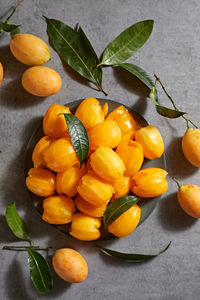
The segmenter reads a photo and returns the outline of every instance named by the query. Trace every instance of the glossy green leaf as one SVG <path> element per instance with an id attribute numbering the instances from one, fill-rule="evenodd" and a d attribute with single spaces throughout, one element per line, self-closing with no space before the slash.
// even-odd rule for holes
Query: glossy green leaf
<path id="1" fill-rule="evenodd" d="M 84 40 L 86 45 L 87 45 L 88 49 L 94 57 L 96 60 L 97 65 L 100 62 L 98 57 L 91 43 L 87 37 L 85 33 L 80 25 L 78 25 L 77 30 L 77 32 L 81 35 Z"/>
<path id="2" fill-rule="evenodd" d="M 30 242 L 32 241 L 30 237 L 29 236 L 28 231 L 24 222 L 19 215 L 16 209 L 16 207 L 15 202 L 12 204 L 7 206 L 6 211 L 6 220 L 8 225 L 12 231 L 14 235 L 20 239 L 26 240 Z"/>
<path id="3" fill-rule="evenodd" d="M 129 63 L 121 63 L 123 64 L 119 64 L 119 66 L 126 70 L 135 76 L 141 81 L 151 90 L 153 88 L 154 84 L 152 80 L 149 76 L 143 69 L 136 65 Z"/>
<path id="4" fill-rule="evenodd" d="M 6 32 L 10 32 L 16 29 L 17 27 L 18 29 L 20 25 L 9 24 L 5 22 L 2 22 L 0 26 L 1 30 L 2 30 Z"/>
<path id="5" fill-rule="evenodd" d="M 178 118 L 184 115 L 185 113 L 186 115 L 186 112 L 182 112 L 177 110 L 170 109 L 166 107 L 156 104 L 155 107 L 156 105 L 156 111 L 161 115 L 168 118 Z"/>
<path id="6" fill-rule="evenodd" d="M 105 229 L 110 225 L 122 214 L 130 208 L 140 200 L 140 198 L 138 198 L 135 196 L 126 196 L 119 198 L 109 204 L 105 212 L 103 217 L 103 221 Z"/>
<path id="7" fill-rule="evenodd" d="M 87 158 L 89 150 L 89 140 L 87 132 L 83 124 L 77 117 L 72 114 L 69 114 L 65 113 L 64 115 L 65 119 L 68 129 L 69 133 L 71 138 L 72 144 L 81 164 L 82 164 L 85 159 Z"/>
<path id="8" fill-rule="evenodd" d="M 37 289 L 40 293 L 44 293 L 47 292 L 52 289 L 53 285 L 53 281 L 49 266 L 48 264 L 42 255 L 35 251 L 30 249 L 27 249 L 28 253 L 28 260 L 30 273 L 31 279 Z"/>
<path id="9" fill-rule="evenodd" d="M 102 79 L 102 70 L 96 67 L 97 65 L 96 55 L 93 55 L 91 51 L 91 44 L 86 36 L 83 31 L 84 30 L 79 29 L 79 33 L 72 28 L 60 21 L 55 19 L 50 19 L 45 17 L 47 25 L 47 31 L 50 39 L 55 49 L 65 62 L 69 65 L 82 76 L 97 86 L 99 90 L 103 91 L 101 83 Z"/>
<path id="10" fill-rule="evenodd" d="M 164 249 L 159 252 L 155 254 L 144 254 L 126 253 L 120 252 L 106 248 L 102 247 L 98 245 L 97 247 L 104 253 L 110 256 L 127 261 L 132 262 L 140 262 L 142 261 L 151 259 L 156 257 L 165 252 L 170 247 L 171 243 L 171 241 Z"/>
<path id="11" fill-rule="evenodd" d="M 124 31 L 111 42 L 106 48 L 103 54 L 102 60 L 100 64 L 98 65 L 116 65 L 121 63 L 130 57 L 138 51 L 144 44 L 148 39 L 151 34 L 153 27 L 154 20 L 146 20 L 137 23 L 131 26 Z"/>

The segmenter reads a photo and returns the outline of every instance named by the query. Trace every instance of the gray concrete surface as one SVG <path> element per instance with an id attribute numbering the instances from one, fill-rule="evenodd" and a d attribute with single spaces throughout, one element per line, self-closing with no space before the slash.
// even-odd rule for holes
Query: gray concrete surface
<path id="1" fill-rule="evenodd" d="M 86 81 L 68 67 L 62 64 L 56 52 L 51 48 L 51 61 L 46 64 L 58 71 L 63 79 L 62 89 L 57 95 L 44 99 L 37 98 L 27 94 L 20 85 L 21 75 L 27 67 L 14 59 L 9 50 L 9 34 L 2 34 L 0 38 L 0 57 L 5 69 L 5 77 L 0 90 L 0 159 L 0 238 L 2 246 L 8 244 L 25 244 L 15 239 L 6 225 L 4 213 L 7 205 L 15 200 L 20 213 L 24 217 L 36 244 L 58 247 L 72 247 L 80 251 L 88 261 L 89 271 L 87 280 L 80 284 L 71 285 L 62 281 L 53 273 L 55 285 L 52 291 L 46 295 L 38 295 L 30 280 L 27 265 L 27 256 L 25 252 L 0 251 L 0 300 L 36 299 L 101 300 L 106 299 L 123 300 L 192 300 L 200 299 L 200 245 L 200 224 L 182 212 L 176 200 L 176 187 L 170 177 L 175 176 L 183 183 L 199 184 L 199 170 L 191 166 L 185 159 L 181 151 L 180 142 L 186 127 L 183 119 L 167 120 L 156 114 L 152 103 L 146 99 L 147 92 L 141 84 L 126 73 L 108 68 L 104 68 L 104 89 L 109 92 L 110 99 L 117 100 L 129 105 L 144 116 L 148 121 L 159 128 L 164 138 L 169 175 L 169 190 L 158 204 L 152 215 L 130 236 L 121 240 L 115 240 L 102 243 L 115 249 L 131 252 L 158 251 L 172 239 L 172 244 L 167 253 L 147 263 L 132 264 L 121 262 L 104 256 L 95 249 L 86 244 L 67 237 L 42 221 L 33 207 L 24 186 L 23 164 L 25 147 L 32 132 L 37 125 L 38 119 L 52 103 L 64 103 L 87 96 L 96 97 L 103 97 L 103 95 L 90 88 Z M 200 4 L 198 0 L 185 1 L 146 0 L 72 0 L 25 0 L 13 18 L 13 23 L 22 24 L 21 30 L 41 37 L 48 43 L 45 22 L 41 19 L 42 15 L 59 19 L 74 27 L 77 22 L 82 25 L 95 47 L 96 51 L 100 54 L 108 43 L 125 28 L 138 21 L 150 18 L 156 20 L 152 36 L 139 53 L 129 60 L 138 64 L 150 74 L 157 73 L 163 81 L 181 109 L 188 112 L 191 119 L 199 125 L 200 106 L 199 102 L 200 84 L 200 21 L 199 16 Z M 17 2 L 0 0 L 1 7 L 0 18 L 5 18 L 9 8 Z M 167 98 L 161 93 L 160 101 L 165 105 L 169 104 Z"/>

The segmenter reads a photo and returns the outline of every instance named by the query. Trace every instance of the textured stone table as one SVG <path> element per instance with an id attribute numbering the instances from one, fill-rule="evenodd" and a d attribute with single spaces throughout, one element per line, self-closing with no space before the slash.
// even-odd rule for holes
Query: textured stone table
<path id="1" fill-rule="evenodd" d="M 62 281 L 54 274 L 54 289 L 47 295 L 42 296 L 37 293 L 30 280 L 27 265 L 27 256 L 25 252 L 0 251 L 0 300 L 66 299 L 71 300 L 131 299 L 144 300 L 183 300 L 199 299 L 200 291 L 200 224 L 183 213 L 176 201 L 176 186 L 169 177 L 176 176 L 182 183 L 199 184 L 199 170 L 193 167 L 184 159 L 180 146 L 180 140 L 185 130 L 185 123 L 183 119 L 171 120 L 162 118 L 156 113 L 150 100 L 146 98 L 148 92 L 141 83 L 126 73 L 113 68 L 104 68 L 104 89 L 109 92 L 109 98 L 127 104 L 143 115 L 151 123 L 159 127 L 165 142 L 169 179 L 169 189 L 152 214 L 132 235 L 121 240 L 115 240 L 102 243 L 115 249 L 130 252 L 153 252 L 163 248 L 172 239 L 172 244 L 169 250 L 164 254 L 150 262 L 133 264 L 118 261 L 105 256 L 86 244 L 67 237 L 42 221 L 37 213 L 33 208 L 27 192 L 24 187 L 23 163 L 26 144 L 39 119 L 49 105 L 56 102 L 62 104 L 87 96 L 96 97 L 104 96 L 89 87 L 87 82 L 68 67 L 62 64 L 58 56 L 51 47 L 51 61 L 46 64 L 61 73 L 63 81 L 62 89 L 57 95 L 44 99 L 37 98 L 27 94 L 20 85 L 21 75 L 27 67 L 14 59 L 9 50 L 9 34 L 2 34 L 0 38 L 0 57 L 5 69 L 5 77 L 0 90 L 0 160 L 0 238 L 2 245 L 15 243 L 23 244 L 15 239 L 6 225 L 4 214 L 7 205 L 15 201 L 20 213 L 24 217 L 36 244 L 58 247 L 72 247 L 80 251 L 88 261 L 89 271 L 87 280 L 80 284 L 71 285 Z M 138 21 L 151 18 L 156 20 L 152 36 L 139 53 L 129 60 L 141 66 L 150 74 L 157 73 L 165 84 L 181 110 L 187 111 L 194 122 L 200 123 L 199 87 L 200 77 L 200 21 L 199 16 L 200 4 L 198 0 L 185 1 L 125 0 L 55 0 L 25 0 L 13 18 L 13 23 L 22 24 L 21 31 L 38 35 L 48 42 L 45 22 L 41 19 L 42 15 L 59 19 L 73 27 L 77 22 L 81 23 L 99 55 L 108 43 L 125 28 Z M 10 7 L 16 3 L 15 1 L 1 1 L 0 19 L 5 18 Z M 160 101 L 165 105 L 169 105 L 167 98 L 160 92 Z"/>

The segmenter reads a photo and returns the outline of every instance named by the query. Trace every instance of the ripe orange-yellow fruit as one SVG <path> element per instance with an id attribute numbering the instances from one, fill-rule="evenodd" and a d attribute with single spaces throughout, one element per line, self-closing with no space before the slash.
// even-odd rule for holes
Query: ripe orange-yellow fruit
<path id="1" fill-rule="evenodd" d="M 47 198 L 43 200 L 43 210 L 42 219 L 47 222 L 51 224 L 65 224 L 71 222 L 73 213 L 75 212 L 75 207 L 74 203 L 72 199 L 63 195 L 56 195 Z"/>
<path id="2" fill-rule="evenodd" d="M 1 62 L 0 64 L 0 85 L 2 83 L 4 72 L 3 67 Z"/>
<path id="3" fill-rule="evenodd" d="M 68 107 L 63 105 L 53 104 L 47 110 L 43 119 L 43 128 L 44 134 L 52 137 L 59 138 L 63 137 L 67 135 L 67 127 L 64 116 L 61 114 L 66 113 L 71 113 Z"/>
<path id="4" fill-rule="evenodd" d="M 72 218 L 72 222 L 70 231 L 70 235 L 71 235 L 77 239 L 85 241 L 90 241 L 98 239 L 100 236 L 100 231 L 99 229 L 101 225 L 101 219 L 99 218 L 94 217 L 81 213 L 75 213 Z"/>
<path id="5" fill-rule="evenodd" d="M 91 149 L 94 150 L 101 146 L 106 146 L 112 148 L 116 148 L 119 144 L 121 140 L 121 131 L 118 125 L 115 121 L 111 120 L 107 120 L 98 124 L 92 128 L 88 131 L 88 135 Z"/>
<path id="6" fill-rule="evenodd" d="M 80 169 L 78 166 L 75 166 L 70 168 L 65 171 L 57 173 L 56 180 L 56 187 L 58 194 L 65 194 L 69 197 L 72 197 L 76 195 L 77 193 L 77 187 L 82 176 L 84 175 L 85 171 L 85 165 L 84 163 Z"/>
<path id="7" fill-rule="evenodd" d="M 132 233 L 137 226 L 139 222 L 141 214 L 141 210 L 139 206 L 136 204 L 130 208 L 125 212 L 118 217 L 112 224 L 108 226 L 108 231 L 120 238 L 126 237 L 128 235 Z"/>
<path id="8" fill-rule="evenodd" d="M 155 127 L 151 125 L 148 125 L 148 126 L 140 128 L 141 129 L 137 130 L 135 134 L 135 138 L 136 142 L 140 143 L 143 149 L 144 155 L 146 158 L 151 159 L 161 157 L 164 151 L 164 143 L 161 135 L 158 129 Z"/>
<path id="9" fill-rule="evenodd" d="M 79 164 L 79 161 L 74 149 L 72 145 L 70 137 L 65 137 L 67 138 L 62 138 L 58 139 L 53 142 L 43 151 L 43 155 L 46 166 L 50 169 L 56 172 L 59 172 L 64 171 L 73 166 Z"/>
<path id="10" fill-rule="evenodd" d="M 82 122 L 86 129 L 87 130 L 88 130 L 104 120 L 106 115 L 107 115 L 108 109 L 108 105 L 106 102 L 103 107 L 101 107 L 99 102 L 97 99 L 93 98 L 86 98 L 80 103 L 75 113 L 75 116 Z"/>
<path id="11" fill-rule="evenodd" d="M 120 129 L 121 129 L 122 139 L 126 138 L 127 139 L 133 139 L 135 135 L 135 132 L 137 128 L 137 123 L 127 109 L 122 105 L 118 107 L 110 113 L 108 115 L 106 119 L 107 120 L 112 120 L 116 121 Z"/>
<path id="12" fill-rule="evenodd" d="M 138 171 L 133 177 L 133 183 L 132 190 L 134 194 L 140 197 L 156 197 L 166 192 L 168 188 L 168 183 L 166 179 L 167 174 L 168 174 L 165 170 L 158 168 L 148 168 Z"/>
<path id="13" fill-rule="evenodd" d="M 26 178 L 26 185 L 29 190 L 33 193 L 40 196 L 45 197 L 47 197 L 52 195 L 55 193 L 56 185 L 56 178 L 54 174 L 51 171 L 39 168 L 31 168 L 28 173 L 28 175 Z"/>
<path id="14" fill-rule="evenodd" d="M 79 193 L 84 200 L 88 202 L 97 207 L 106 205 L 110 200 L 114 192 L 114 188 L 113 188 L 112 184 L 107 182 L 92 172 L 90 170 L 88 173 L 83 176 L 82 177 L 77 188 L 78 193 Z"/>
<path id="15" fill-rule="evenodd" d="M 60 89 L 62 85 L 62 80 L 59 74 L 54 70 L 50 68 L 42 66 L 36 66 L 28 69 L 23 73 L 22 78 L 22 84 L 25 90 L 31 94 L 37 96 L 41 97 L 45 97 L 50 96 L 57 93 Z"/>
<path id="16" fill-rule="evenodd" d="M 91 204 L 83 199 L 82 199 L 80 195 L 77 195 L 75 200 L 75 204 L 78 209 L 79 210 L 84 213 L 90 216 L 97 217 L 102 217 L 106 209 L 107 205 L 107 203 L 102 206 L 97 207 Z"/>
<path id="17" fill-rule="evenodd" d="M 90 159 L 90 163 L 93 170 L 96 174 L 105 180 L 110 181 L 112 181 L 122 176 L 123 176 L 125 170 L 125 166 L 122 160 L 117 153 L 110 148 L 108 147 L 103 147 L 103 146 L 98 148 L 95 152 L 91 154 Z"/>
<path id="18" fill-rule="evenodd" d="M 88 272 L 88 267 L 86 262 L 82 255 L 76 251 L 72 249 L 68 248 L 64 248 L 62 249 L 56 250 L 52 260 L 53 267 L 58 276 L 64 280 L 65 281 L 72 283 L 78 283 L 83 281 L 86 279 Z"/>
<path id="19" fill-rule="evenodd" d="M 182 185 L 181 185 L 178 191 L 177 195 L 178 201 L 182 209 L 189 215 L 195 218 L 200 218 L 200 187 L 196 185 L 186 184 Z"/>
<path id="20" fill-rule="evenodd" d="M 183 137 L 182 142 L 182 149 L 185 156 L 188 161 L 193 165 L 197 167 L 200 167 L 200 129 L 192 128 L 188 128 L 190 129 L 187 129 Z"/>
<path id="21" fill-rule="evenodd" d="M 50 60 L 50 53 L 49 49 L 47 45 L 43 40 L 36 36 L 29 34 L 16 34 L 18 35 L 14 35 L 10 41 L 10 49 L 12 53 L 15 57 L 16 59 L 25 64 L 31 66 L 37 66 L 41 65 Z"/>
<path id="22" fill-rule="evenodd" d="M 125 139 L 120 143 L 116 150 L 116 152 L 120 157 L 124 163 L 126 168 L 125 175 L 127 176 L 131 176 L 131 177 L 138 171 L 139 171 L 142 165 L 144 159 L 143 150 L 140 144 L 132 140 L 129 140 Z"/>
<path id="23" fill-rule="evenodd" d="M 44 136 L 38 141 L 33 151 L 32 155 L 32 159 L 34 167 L 35 168 L 44 168 L 45 166 L 45 162 L 43 157 L 43 153 L 44 149 L 45 149 L 55 140 L 48 136 Z"/>
<path id="24" fill-rule="evenodd" d="M 126 176 L 121 176 L 123 177 L 120 177 L 114 181 L 112 183 L 115 192 L 112 201 L 121 197 L 128 195 L 130 191 L 131 187 L 131 178 Z"/>

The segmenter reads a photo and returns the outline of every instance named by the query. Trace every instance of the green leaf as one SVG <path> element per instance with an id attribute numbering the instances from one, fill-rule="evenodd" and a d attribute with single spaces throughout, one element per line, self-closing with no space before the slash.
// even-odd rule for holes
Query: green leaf
<path id="1" fill-rule="evenodd" d="M 104 253 L 110 256 L 112 256 L 116 258 L 131 262 L 139 262 L 150 259 L 154 258 L 165 252 L 170 247 L 171 243 L 171 240 L 170 242 L 164 249 L 159 252 L 155 254 L 145 254 L 125 253 L 116 251 L 106 248 L 102 247 L 98 245 L 97 247 Z"/>
<path id="2" fill-rule="evenodd" d="M 119 64 L 119 66 L 126 70 L 135 76 L 141 81 L 151 90 L 153 88 L 154 84 L 152 80 L 143 69 L 136 65 L 129 63 L 121 63 L 123 64 Z"/>
<path id="3" fill-rule="evenodd" d="M 177 110 L 170 109 L 166 107 L 156 104 L 155 107 L 156 105 L 156 111 L 161 115 L 168 118 L 178 118 L 184 115 L 185 113 L 186 115 L 186 112 L 182 112 Z"/>
<path id="4" fill-rule="evenodd" d="M 140 200 L 141 199 L 134 196 L 125 196 L 120 198 L 119 198 L 114 201 L 110 203 L 105 212 L 103 217 L 103 221 L 105 229 L 110 225 L 122 214 L 130 208 Z"/>
<path id="5" fill-rule="evenodd" d="M 6 211 L 6 220 L 8 225 L 12 231 L 14 235 L 20 239 L 26 240 L 30 242 L 32 241 L 30 237 L 29 236 L 28 231 L 24 222 L 19 215 L 16 209 L 16 207 L 15 202 L 12 204 L 7 206 Z"/>
<path id="6" fill-rule="evenodd" d="M 89 150 L 89 140 L 87 132 L 83 124 L 77 117 L 72 114 L 70 114 L 64 113 L 65 120 L 68 128 L 69 133 L 71 138 L 72 144 L 80 162 L 81 165 L 86 158 L 87 158 Z"/>
<path id="7" fill-rule="evenodd" d="M 2 30 L 6 32 L 10 32 L 16 29 L 17 27 L 18 29 L 20 25 L 9 24 L 5 22 L 2 22 L 0 26 Z"/>
<path id="8" fill-rule="evenodd" d="M 53 285 L 53 281 L 49 266 L 48 264 L 42 255 L 35 251 L 30 249 L 27 249 L 28 253 L 28 260 L 30 273 L 31 279 L 37 289 L 40 293 L 44 293 L 47 292 L 52 289 Z"/>
<path id="9" fill-rule="evenodd" d="M 11 31 L 10 34 L 11 38 L 15 35 L 20 33 L 20 29 L 21 28 L 17 27 Z"/>
<path id="10" fill-rule="evenodd" d="M 92 54 L 91 48 L 91 44 L 84 33 L 82 29 L 79 29 L 79 33 L 67 25 L 60 21 L 55 19 L 50 19 L 45 17 L 47 25 L 47 31 L 50 39 L 55 49 L 65 62 L 69 65 L 82 76 L 87 79 L 98 87 L 98 89 L 104 92 L 101 85 L 102 79 L 102 70 L 96 67 L 97 65 L 96 55 Z"/>
<path id="11" fill-rule="evenodd" d="M 155 105 L 158 105 L 157 98 L 156 81 L 150 92 L 149 96 L 152 101 Z"/>
<path id="12" fill-rule="evenodd" d="M 100 64 L 98 65 L 116 65 L 121 63 L 130 57 L 138 51 L 144 44 L 148 39 L 151 34 L 153 27 L 154 20 L 146 20 L 137 23 L 131 26 L 124 31 L 111 42 L 106 48 L 103 54 L 102 60 Z"/>
<path id="13" fill-rule="evenodd" d="M 87 45 L 88 49 L 94 57 L 96 60 L 97 65 L 100 62 L 98 57 L 91 43 L 87 37 L 85 33 L 80 25 L 78 25 L 77 30 L 77 32 L 81 35 L 84 40 L 86 45 Z"/>

